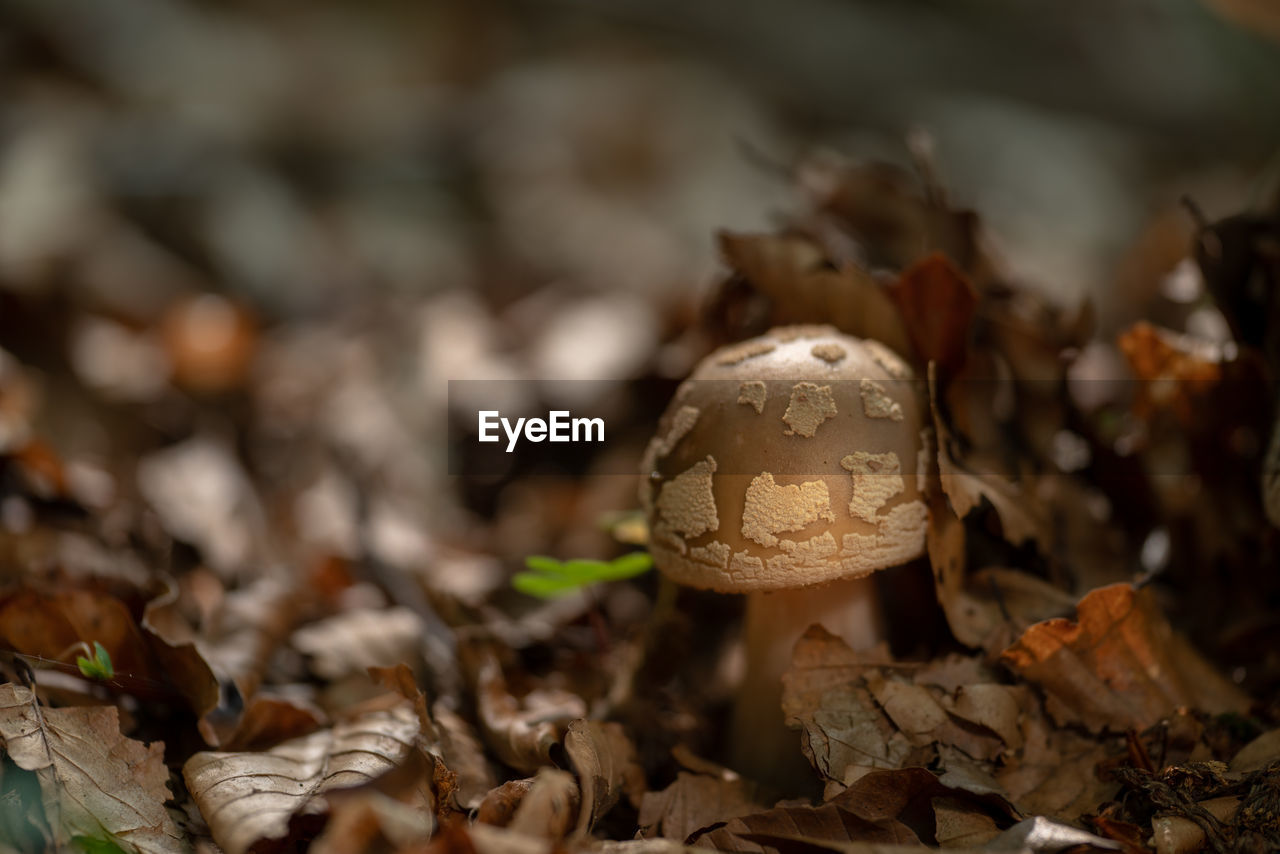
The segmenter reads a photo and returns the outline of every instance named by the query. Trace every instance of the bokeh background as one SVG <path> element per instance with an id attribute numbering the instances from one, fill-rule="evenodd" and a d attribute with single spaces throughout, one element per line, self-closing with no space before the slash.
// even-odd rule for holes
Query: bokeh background
<path id="1" fill-rule="evenodd" d="M 89 496 L 139 490 L 165 507 L 194 506 L 187 527 L 226 522 L 216 539 L 232 564 L 272 525 L 250 525 L 229 460 L 270 486 L 261 513 L 319 551 L 353 552 L 364 528 L 389 556 L 423 554 L 436 540 L 475 541 L 511 559 L 535 551 L 600 550 L 589 517 L 633 503 L 632 485 L 614 477 L 558 494 L 547 482 L 449 477 L 445 449 L 448 380 L 679 379 L 700 352 L 685 338 L 719 273 L 715 230 L 770 230 L 799 203 L 804 164 L 835 156 L 909 164 L 906 135 L 922 131 L 953 204 L 976 210 L 1005 275 L 1065 306 L 1092 299 L 1100 341 L 1142 316 L 1213 338 L 1228 334 L 1184 262 L 1194 225 L 1177 200 L 1189 193 L 1212 219 L 1261 205 L 1275 184 L 1280 136 L 1280 55 L 1275 14 L 1246 0 L 1150 0 L 1033 5 L 1012 0 L 710 3 L 439 0 L 432 2 L 199 2 L 188 0 L 4 0 L 0 5 L 0 346 L 29 367 L 19 387 L 10 358 L 9 412 L 28 412 Z M 635 456 L 671 385 L 629 401 Z M 148 453 L 186 449 L 184 466 L 146 476 Z"/>

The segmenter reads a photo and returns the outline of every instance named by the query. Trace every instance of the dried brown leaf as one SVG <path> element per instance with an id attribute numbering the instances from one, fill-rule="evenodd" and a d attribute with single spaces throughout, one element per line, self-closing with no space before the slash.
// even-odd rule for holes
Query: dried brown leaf
<path id="1" fill-rule="evenodd" d="M 405 702 L 386 710 L 373 712 L 316 733 L 278 745 L 265 753 L 196 753 L 182 769 L 188 787 L 216 842 L 229 854 L 241 854 L 257 844 L 286 837 L 292 817 L 317 816 L 328 811 L 323 793 L 336 789 L 358 785 L 393 769 L 410 754 L 421 727 L 410 703 Z"/>
<path id="2" fill-rule="evenodd" d="M 911 744 L 878 708 L 861 676 L 882 659 L 852 651 L 845 642 L 818 625 L 809 629 L 796 644 L 791 668 L 783 675 L 783 711 L 788 727 L 800 728 L 802 752 L 824 778 L 840 782 L 850 781 L 871 768 L 900 768 L 911 750 Z"/>
<path id="3" fill-rule="evenodd" d="M 722 827 L 700 837 L 694 846 L 729 852 L 752 852 L 784 850 L 787 844 L 823 845 L 827 843 L 864 842 L 893 845 L 914 845 L 921 841 L 908 826 L 894 819 L 869 821 L 829 803 L 818 807 L 783 807 L 763 813 L 732 819 Z"/>
<path id="4" fill-rule="evenodd" d="M 1109 756 L 1106 746 L 1073 730 L 1055 727 L 1040 711 L 1037 705 L 1026 709 L 1023 720 L 1024 747 L 1016 759 L 997 770 L 996 780 L 1019 810 L 1028 815 L 1043 815 L 1067 821 L 1075 821 L 1085 812 L 1093 811 L 1115 794 L 1119 784 L 1101 781 L 1096 771 L 1098 764 Z"/>
<path id="5" fill-rule="evenodd" d="M 211 670 L 192 643 L 172 643 L 152 628 L 148 619 L 154 604 L 177 595 L 172 586 L 145 606 L 140 624 L 126 599 L 140 600 L 144 594 L 139 590 L 126 590 L 122 584 L 118 593 L 95 588 L 68 583 L 58 590 L 17 589 L 0 600 L 0 637 L 15 651 L 54 661 L 69 662 L 79 651 L 98 641 L 108 652 L 118 677 L 107 681 L 108 686 L 150 702 L 185 702 L 196 714 L 204 714 L 215 706 L 219 692 Z"/>
<path id="6" fill-rule="evenodd" d="M 163 742 L 154 742 L 149 746 L 122 736 L 115 706 L 39 709 L 30 689 L 8 683 L 0 685 L 0 742 L 12 760 L 22 769 L 37 772 L 46 812 L 57 845 L 69 845 L 77 835 L 101 840 L 104 832 L 123 846 L 140 852 L 180 852 L 184 848 L 179 831 L 163 805 L 170 797 Z"/>
<path id="7" fill-rule="evenodd" d="M 233 734 L 220 746 L 229 751 L 244 751 L 264 749 L 284 741 L 312 733 L 326 723 L 328 718 L 322 709 L 303 698 L 280 693 L 278 689 L 260 691 L 254 695 L 239 718 Z"/>
<path id="8" fill-rule="evenodd" d="M 993 817 L 951 798 L 935 798 L 932 803 L 936 820 L 935 838 L 940 848 L 955 848 L 965 846 L 979 847 L 1000 834 L 999 826 Z"/>
<path id="9" fill-rule="evenodd" d="M 559 844 L 547 839 L 484 824 L 476 824 L 469 826 L 445 827 L 425 849 L 411 848 L 404 853 L 420 851 L 424 854 L 547 854 L 564 849 Z"/>
<path id="10" fill-rule="evenodd" d="M 939 388 L 936 363 L 929 366 L 929 393 L 937 442 L 939 473 L 942 488 L 957 516 L 965 517 L 985 499 L 991 504 L 1000 519 L 1004 538 L 1016 545 L 1031 539 L 1042 546 L 1047 542 L 1047 523 L 1045 514 L 1032 492 L 999 474 L 979 471 L 974 460 L 960 460 L 958 445 L 939 404 Z"/>
<path id="11" fill-rule="evenodd" d="M 581 697 L 565 692 L 546 691 L 532 692 L 520 700 L 510 693 L 497 658 L 490 648 L 478 645 L 467 651 L 469 674 L 474 685 L 480 729 L 485 741 L 501 761 L 520 771 L 531 772 L 550 763 L 551 751 L 560 745 L 563 728 L 573 719 L 584 717 L 587 711 Z"/>
<path id="12" fill-rule="evenodd" d="M 1072 597 L 1043 580 L 1016 570 L 999 567 L 990 567 L 974 573 L 966 573 L 966 534 L 964 526 L 943 495 L 935 495 L 931 501 L 926 543 L 934 578 L 936 596 L 954 636 L 964 645 L 981 648 L 992 654 L 1004 649 L 1027 627 L 1036 622 L 1069 612 L 1075 603 Z"/>
<path id="13" fill-rule="evenodd" d="M 855 164 L 815 158 L 802 167 L 821 215 L 818 227 L 825 235 L 835 229 L 853 238 L 872 264 L 901 270 L 933 252 L 942 252 L 972 277 L 987 274 L 988 263 L 978 246 L 978 217 L 971 211 L 950 209 L 946 204 L 943 191 L 930 176 L 922 183 L 915 175 L 894 165 L 878 162 Z"/>
<path id="14" fill-rule="evenodd" d="M 582 802 L 576 834 L 587 834 L 597 821 L 612 809 L 624 793 L 636 805 L 645 789 L 644 773 L 636 758 L 636 749 L 619 724 L 575 719 L 569 724 L 564 741 L 564 748 L 570 767 L 578 777 Z"/>
<path id="15" fill-rule="evenodd" d="M 1231 683 L 1217 673 L 1173 629 L 1160 612 L 1149 590 L 1138 590 L 1124 583 L 1093 590 L 1077 604 L 1077 621 L 1059 618 L 1032 625 L 1001 657 L 1003 662 L 1024 678 L 1040 686 L 1048 696 L 1048 709 L 1057 721 L 1083 724 L 1092 731 L 1134 729 L 1143 730 L 1183 705 L 1215 713 L 1245 709 L 1249 700 Z"/>
<path id="16" fill-rule="evenodd" d="M 952 376 L 964 362 L 969 340 L 969 328 L 978 300 L 975 290 L 965 276 L 941 253 L 932 253 L 902 272 L 892 291 L 892 295 L 901 312 L 910 339 L 921 362 L 936 362 L 946 376 Z"/>
<path id="17" fill-rule="evenodd" d="M 483 747 L 470 723 L 439 700 L 432 707 L 432 718 L 436 724 L 441 757 L 445 765 L 457 775 L 454 795 L 458 806 L 465 811 L 477 808 L 485 795 L 495 784 L 495 775 L 483 751 Z"/>
<path id="18" fill-rule="evenodd" d="M 719 236 L 720 249 L 727 263 L 774 303 L 769 325 L 828 323 L 852 335 L 876 339 L 905 357 L 911 356 L 911 341 L 901 315 L 886 289 L 864 270 L 850 262 L 833 267 L 819 247 L 806 237 L 795 234 L 767 235 L 745 235 L 721 232 Z"/>
<path id="19" fill-rule="evenodd" d="M 271 656 L 287 637 L 301 601 L 298 591 L 292 586 L 270 578 L 263 578 L 246 587 L 227 594 L 221 601 L 206 637 L 200 645 L 202 654 L 220 680 L 234 682 L 239 695 L 238 703 L 225 703 L 204 716 L 199 723 L 200 732 L 209 745 L 228 746 L 236 743 L 237 732 L 246 709 L 250 707 Z"/>
<path id="20" fill-rule="evenodd" d="M 427 840 L 434 826 L 431 812 L 418 806 L 407 804 L 377 792 L 366 792 L 356 799 L 333 806 L 332 814 L 323 832 L 307 850 L 312 854 L 346 854 L 350 852 L 406 847 Z"/>
<path id="21" fill-rule="evenodd" d="M 731 780 L 699 774 L 679 772 L 676 781 L 661 791 L 644 793 L 641 802 L 638 823 L 644 836 L 655 835 L 682 842 L 701 829 L 738 817 L 760 811 L 762 806 L 755 798 L 755 784 L 741 778 Z"/>
<path id="22" fill-rule="evenodd" d="M 934 844 L 937 821 L 933 806 L 938 799 L 947 798 L 953 809 L 961 806 L 991 816 L 998 826 L 1012 824 L 1017 815 L 1001 798 L 981 797 L 945 786 L 932 772 L 922 768 L 872 771 L 856 781 L 844 792 L 818 807 L 783 807 L 735 819 L 699 839 L 697 844 L 732 851 L 758 851 L 760 845 L 799 840 L 817 843 L 873 842 L 894 844 L 927 843 Z"/>
<path id="23" fill-rule="evenodd" d="M 364 851 L 393 846 L 399 848 L 425 841 L 437 826 L 438 811 L 436 800 L 439 765 L 437 758 L 420 750 L 408 752 L 404 762 L 362 785 L 326 791 L 324 798 L 330 810 L 323 834 L 308 848 L 312 852 L 336 854 L 351 851 Z"/>
<path id="24" fill-rule="evenodd" d="M 934 678 L 932 673 L 910 666 L 879 663 L 849 649 L 843 641 L 815 625 L 796 644 L 792 667 L 784 677 L 783 706 L 789 725 L 802 729 L 802 749 L 825 779 L 846 785 L 874 768 L 896 768 L 921 760 L 931 751 L 951 746 L 976 759 L 992 760 L 1020 743 L 1015 725 L 1020 711 L 1013 695 L 1003 693 L 1004 686 L 984 683 L 968 686 L 975 693 L 967 698 L 962 689 L 952 692 L 917 677 Z M 1002 728 L 1003 735 L 988 722 Z"/>

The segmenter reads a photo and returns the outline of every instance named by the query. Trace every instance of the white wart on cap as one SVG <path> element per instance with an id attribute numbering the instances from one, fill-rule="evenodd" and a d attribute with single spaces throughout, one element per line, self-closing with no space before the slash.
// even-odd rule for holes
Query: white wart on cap
<path id="1" fill-rule="evenodd" d="M 908 364 L 879 342 L 851 337 L 825 326 L 791 326 L 718 350 L 703 360 L 677 391 L 642 462 L 641 500 L 651 526 L 650 549 L 659 568 L 679 583 L 726 592 L 780 590 L 858 577 L 912 560 L 924 553 L 927 510 L 922 492 L 928 444 L 922 430 L 922 404 Z"/>

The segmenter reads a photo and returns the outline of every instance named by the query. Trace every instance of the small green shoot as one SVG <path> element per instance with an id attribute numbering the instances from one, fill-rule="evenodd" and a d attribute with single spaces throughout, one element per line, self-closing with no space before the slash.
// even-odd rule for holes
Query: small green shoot
<path id="1" fill-rule="evenodd" d="M 109 653 L 99 642 L 94 641 L 93 646 L 92 658 L 80 656 L 75 659 L 81 673 L 88 678 L 101 681 L 111 680 L 114 676 L 114 669 Z"/>
<path id="2" fill-rule="evenodd" d="M 513 586 L 520 592 L 543 599 L 551 599 L 593 584 L 635 577 L 649 571 L 653 565 L 652 557 L 648 552 L 636 551 L 609 561 L 579 559 L 564 561 L 544 556 L 531 556 L 525 559 L 528 571 L 518 573 L 512 580 Z"/>

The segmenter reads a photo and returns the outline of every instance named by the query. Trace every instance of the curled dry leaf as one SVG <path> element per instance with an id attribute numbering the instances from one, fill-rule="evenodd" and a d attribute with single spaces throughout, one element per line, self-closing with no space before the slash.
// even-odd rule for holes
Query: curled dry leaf
<path id="1" fill-rule="evenodd" d="M 958 516 L 965 517 L 985 498 L 995 510 L 1001 522 L 1004 538 L 1016 545 L 1031 540 L 1043 545 L 1047 540 L 1045 515 L 1032 492 L 996 473 L 983 473 L 970 467 L 970 461 L 962 461 L 958 455 L 958 444 L 944 417 L 939 401 L 939 388 L 936 364 L 930 363 L 928 377 L 930 402 L 937 441 L 939 473 L 942 489 Z"/>
<path id="2" fill-rule="evenodd" d="M 370 667 L 369 674 L 375 681 L 388 687 L 410 700 L 420 723 L 419 740 L 423 750 L 431 754 L 437 766 L 436 773 L 451 777 L 445 791 L 437 786 L 437 808 L 442 816 L 458 811 L 484 810 L 484 802 L 497 791 L 494 773 L 469 722 L 450 708 L 443 700 L 436 701 L 428 711 L 426 695 L 419 687 L 410 668 L 402 663 L 392 668 Z"/>
<path id="3" fill-rule="evenodd" d="M 491 789 L 484 797 L 476 810 L 475 821 L 480 823 L 503 827 L 509 824 L 521 801 L 533 787 L 533 777 L 508 781 Z"/>
<path id="4" fill-rule="evenodd" d="M 440 700 L 432 706 L 432 717 L 437 726 L 441 756 L 445 766 L 457 775 L 456 787 L 454 794 L 458 807 L 464 810 L 477 809 L 485 795 L 495 784 L 495 776 L 484 753 L 483 747 L 470 723 Z"/>
<path id="5" fill-rule="evenodd" d="M 560 745 L 563 728 L 571 719 L 584 717 L 587 711 L 581 697 L 566 692 L 546 691 L 531 692 L 521 700 L 510 694 L 496 655 L 488 647 L 478 645 L 468 651 L 470 675 L 474 685 L 479 723 L 483 738 L 500 760 L 520 771 L 531 772 L 551 762 L 552 751 Z"/>
<path id="6" fill-rule="evenodd" d="M 519 801 L 508 827 L 511 831 L 531 836 L 557 840 L 562 839 L 568 835 L 577 820 L 581 805 L 581 796 L 578 783 L 570 773 L 556 768 L 544 767 L 539 770 L 530 788 Z"/>
<path id="7" fill-rule="evenodd" d="M 40 709 L 31 690 L 9 683 L 0 686 L 0 742 L 14 763 L 26 770 L 36 772 L 54 843 L 68 847 L 76 836 L 103 842 L 104 833 L 123 847 L 140 852 L 179 852 L 185 850 L 178 829 L 163 805 L 170 797 L 163 742 L 153 742 L 149 747 L 121 735 L 117 710 L 114 706 Z"/>
<path id="8" fill-rule="evenodd" d="M 47 659 L 67 661 L 67 652 L 79 644 L 100 643 L 110 656 L 118 677 L 107 681 L 108 686 L 150 702 L 183 702 L 197 714 L 209 712 L 217 702 L 217 684 L 209 667 L 192 643 L 173 643 L 156 631 L 148 619 L 156 603 L 177 593 L 170 588 L 146 606 L 141 623 L 135 620 L 134 611 L 118 595 L 91 587 L 65 587 L 55 590 L 18 589 L 0 599 L 0 637 L 14 651 Z"/>
<path id="9" fill-rule="evenodd" d="M 864 270 L 851 263 L 833 266 L 818 246 L 806 237 L 795 234 L 771 235 L 744 235 L 722 232 L 718 235 L 720 247 L 727 263 L 773 302 L 769 326 L 803 323 L 829 323 L 849 334 L 864 338 L 874 338 L 904 356 L 910 356 L 912 340 L 887 290 Z"/>
<path id="10" fill-rule="evenodd" d="M 469 826 L 446 827 L 438 834 L 424 850 L 424 854 L 549 854 L 564 850 L 562 844 L 541 837 L 537 837 L 486 824 L 474 824 Z"/>
<path id="11" fill-rule="evenodd" d="M 369 792 L 355 800 L 335 806 L 332 815 L 323 832 L 308 849 L 309 854 L 346 854 L 350 852 L 377 850 L 384 847 L 405 848 L 428 839 L 434 826 L 431 812 L 418 806 L 407 804 L 377 792 Z"/>
<path id="12" fill-rule="evenodd" d="M 641 802 L 638 821 L 642 835 L 647 837 L 658 836 L 677 841 L 685 841 L 698 831 L 733 818 L 759 812 L 763 805 L 755 799 L 755 783 L 741 778 L 729 779 L 679 771 L 676 781 L 661 791 L 644 793 Z"/>
<path id="13" fill-rule="evenodd" d="M 1092 731 L 1145 729 L 1183 705 L 1217 714 L 1247 708 L 1249 699 L 1211 667 L 1171 626 L 1160 612 L 1149 589 L 1137 590 L 1126 583 L 1096 589 L 1079 601 L 1076 621 L 1060 618 L 1034 624 L 1001 657 L 1002 661 L 1024 678 L 1040 686 L 1048 696 L 1047 709 L 1057 721 L 1083 724 Z"/>
<path id="14" fill-rule="evenodd" d="M 205 641 L 200 644 L 202 654 L 220 680 L 234 682 L 236 697 L 228 702 L 225 689 L 223 703 L 199 722 L 200 733 L 211 746 L 234 745 L 238 729 L 251 708 L 264 671 L 272 654 L 287 637 L 299 605 L 299 596 L 294 587 L 266 577 L 223 597 Z"/>
<path id="15" fill-rule="evenodd" d="M 434 757 L 420 750 L 412 750 L 404 761 L 386 773 L 358 786 L 330 790 L 324 795 L 330 812 L 323 834 L 307 849 L 316 854 L 341 854 L 352 851 L 368 851 L 384 846 L 384 841 L 400 848 L 426 841 L 437 826 L 436 794 L 439 790 L 438 777 L 439 763 Z"/>
<path id="16" fill-rule="evenodd" d="M 637 806 L 645 788 L 644 772 L 636 757 L 636 749 L 619 724 L 575 719 L 570 723 L 564 739 L 564 749 L 570 766 L 577 776 L 581 792 L 581 808 L 575 833 L 581 835 L 588 833 L 597 821 L 612 809 L 624 793 Z"/>
<path id="17" fill-rule="evenodd" d="M 261 842 L 286 837 L 292 818 L 320 815 L 328 810 L 323 794 L 330 790 L 359 785 L 392 769 L 405 759 L 413 748 L 421 724 L 407 701 L 386 710 L 370 713 L 319 732 L 281 744 L 264 753 L 196 753 L 182 769 L 187 786 L 219 846 L 229 854 L 242 854 Z"/>
<path id="18" fill-rule="evenodd" d="M 990 567 L 971 574 L 966 572 L 966 534 L 964 526 L 943 495 L 935 495 L 931 500 L 926 542 L 934 579 L 936 596 L 954 636 L 962 643 L 994 654 L 1004 649 L 1026 628 L 1036 622 L 1070 612 L 1074 606 L 1074 598 L 1035 576 L 1012 569 Z"/>

